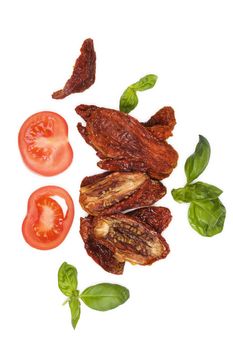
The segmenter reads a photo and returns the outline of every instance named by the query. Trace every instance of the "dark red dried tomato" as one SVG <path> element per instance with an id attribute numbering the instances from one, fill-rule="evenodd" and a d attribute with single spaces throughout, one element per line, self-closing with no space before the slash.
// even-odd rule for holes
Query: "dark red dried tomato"
<path id="1" fill-rule="evenodd" d="M 147 206 L 152 204 L 163 197 L 166 193 L 166 189 L 161 182 L 149 178 L 149 177 L 146 173 L 138 172 L 114 172 L 112 173 L 106 172 L 104 173 L 84 178 L 81 184 L 79 201 L 82 207 L 87 213 L 95 216 L 99 215 L 116 213 L 122 211 L 143 206 Z"/>
<path id="2" fill-rule="evenodd" d="M 110 171 L 137 171 L 146 172 L 152 178 L 160 180 L 170 175 L 177 163 L 178 155 L 171 145 L 165 141 L 161 141 L 154 137 L 151 131 L 142 125 L 134 118 L 128 114 L 111 109 L 101 108 L 94 106 L 81 105 L 76 108 L 76 112 L 86 121 L 86 128 L 79 123 L 77 128 L 87 143 L 91 145 L 96 151 L 101 160 L 97 163 L 100 168 Z"/>
<path id="3" fill-rule="evenodd" d="M 105 270 L 114 274 L 122 274 L 124 269 L 124 263 L 117 260 L 112 252 L 109 248 L 97 241 L 91 233 L 92 229 L 93 216 L 88 216 L 88 217 L 80 219 L 80 233 L 84 242 L 86 250 L 89 256 L 91 256 L 94 261 L 98 264 Z"/>
<path id="4" fill-rule="evenodd" d="M 141 124 L 147 128 L 158 140 L 164 140 L 171 136 L 173 130 L 176 123 L 176 121 L 173 108 L 169 107 L 164 107 L 157 112 L 146 122 Z"/>
<path id="5" fill-rule="evenodd" d="M 81 52 L 80 56 L 76 60 L 72 75 L 70 79 L 66 83 L 63 89 L 57 91 L 52 94 L 52 98 L 57 99 L 62 99 L 71 94 L 78 92 L 82 92 L 89 88 L 95 81 L 96 63 L 96 54 L 94 50 L 93 39 L 86 39 L 83 43 L 80 52 Z"/>
<path id="6" fill-rule="evenodd" d="M 168 223 L 168 213 L 166 210 L 150 211 L 150 215 L 155 217 L 149 220 L 149 211 L 150 208 L 143 208 L 144 213 L 139 209 L 132 214 L 123 214 L 103 215 L 95 217 L 89 216 L 86 218 L 81 218 L 80 229 L 80 233 L 84 241 L 87 252 L 95 261 L 107 271 L 112 273 L 119 274 L 123 273 L 124 262 L 128 261 L 134 264 L 149 265 L 158 260 L 166 257 L 169 252 L 169 246 L 163 237 L 153 229 L 156 225 L 160 232 Z M 165 215 L 166 219 L 164 221 L 154 216 Z M 146 214 L 146 209 L 149 210 Z"/>
<path id="7" fill-rule="evenodd" d="M 172 218 L 171 213 L 169 209 L 164 207 L 157 207 L 153 206 L 155 207 L 147 207 L 134 210 L 128 213 L 128 215 L 133 216 L 137 218 L 142 222 L 152 227 L 156 232 L 161 233 L 166 229 L 170 222 Z"/>

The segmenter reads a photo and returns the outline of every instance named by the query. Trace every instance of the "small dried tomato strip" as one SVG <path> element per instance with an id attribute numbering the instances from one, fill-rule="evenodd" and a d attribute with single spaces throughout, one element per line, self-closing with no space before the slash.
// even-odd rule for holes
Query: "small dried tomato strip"
<path id="1" fill-rule="evenodd" d="M 73 93 L 82 92 L 89 88 L 95 81 L 96 63 L 96 54 L 94 48 L 93 40 L 89 38 L 84 41 L 80 50 L 81 54 L 77 59 L 75 63 L 74 69 L 70 79 L 66 83 L 63 89 L 57 91 L 52 94 L 52 98 L 57 99 L 62 99 Z"/>

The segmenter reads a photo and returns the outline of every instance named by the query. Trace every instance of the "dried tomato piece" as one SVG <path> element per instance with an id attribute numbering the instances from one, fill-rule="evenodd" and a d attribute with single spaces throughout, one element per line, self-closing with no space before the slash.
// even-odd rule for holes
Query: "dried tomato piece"
<path id="1" fill-rule="evenodd" d="M 142 206 L 147 206 L 152 204 L 163 197 L 166 193 L 166 189 L 160 181 L 150 179 L 146 173 L 138 172 L 117 172 L 111 173 L 107 172 L 102 174 L 92 176 L 84 178 L 81 184 L 79 201 L 83 209 L 88 213 L 95 216 L 103 214 L 110 214 Z"/>
<path id="2" fill-rule="evenodd" d="M 80 233 L 85 243 L 85 247 L 89 255 L 101 266 L 107 271 L 118 274 L 123 272 L 124 265 L 119 266 L 116 262 L 121 263 L 128 261 L 134 264 L 149 265 L 158 260 L 166 257 L 170 250 L 168 245 L 164 238 L 151 227 L 150 224 L 144 222 L 138 217 L 132 215 L 117 213 L 119 214 L 105 215 L 94 217 L 81 218 Z"/>
<path id="3" fill-rule="evenodd" d="M 91 233 L 92 229 L 93 216 L 89 216 L 86 218 L 80 218 L 80 233 L 85 244 L 85 248 L 89 256 L 106 271 L 115 274 L 123 274 L 124 265 L 125 263 L 117 260 L 111 250 L 97 241 Z"/>
<path id="4" fill-rule="evenodd" d="M 124 214 L 114 214 L 110 216 L 95 217 L 93 220 L 93 234 L 98 241 L 109 248 L 113 252 L 118 261 L 128 261 L 135 264 L 145 265 L 149 265 L 158 260 L 166 257 L 169 251 L 168 245 L 163 237 L 135 218 Z"/>
<path id="5" fill-rule="evenodd" d="M 146 122 L 141 124 L 147 128 L 150 132 L 152 132 L 155 137 L 159 140 L 164 140 L 171 136 L 175 125 L 176 125 L 176 121 L 173 108 L 171 107 L 164 107 L 157 112 Z"/>
<path id="6" fill-rule="evenodd" d="M 160 180 L 170 175 L 177 163 L 178 155 L 171 145 L 164 141 L 160 141 L 145 127 L 139 123 L 136 119 L 125 113 L 120 112 L 116 110 L 104 108 L 100 108 L 92 106 L 81 105 L 76 108 L 76 112 L 83 117 L 86 122 L 86 128 L 78 123 L 78 129 L 85 141 L 93 147 L 97 151 L 97 155 L 102 159 L 97 165 L 101 168 L 110 171 L 137 171 L 146 172 L 152 178 Z"/>
<path id="7" fill-rule="evenodd" d="M 66 83 L 63 89 L 57 91 L 52 94 L 52 98 L 57 99 L 62 99 L 71 94 L 78 92 L 82 92 L 89 88 L 95 81 L 96 63 L 96 54 L 94 48 L 93 39 L 86 39 L 83 43 L 80 51 L 81 53 L 77 59 L 70 79 Z"/>
<path id="8" fill-rule="evenodd" d="M 172 217 L 171 213 L 169 209 L 164 207 L 145 207 L 147 208 L 142 208 L 134 210 L 128 213 L 128 215 L 138 218 L 140 221 L 150 226 L 157 232 L 161 234 L 168 226 L 171 221 Z"/>

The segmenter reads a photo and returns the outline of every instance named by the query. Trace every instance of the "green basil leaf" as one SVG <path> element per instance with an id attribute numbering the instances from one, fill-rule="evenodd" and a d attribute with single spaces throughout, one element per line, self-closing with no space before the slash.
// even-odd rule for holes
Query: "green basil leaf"
<path id="1" fill-rule="evenodd" d="M 185 170 L 187 181 L 187 183 L 190 183 L 200 175 L 205 169 L 208 164 L 210 156 L 210 146 L 208 140 L 204 137 L 200 135 L 199 136 L 199 141 L 195 149 L 195 151 L 186 161 L 185 166 Z"/>
<path id="2" fill-rule="evenodd" d="M 223 229 L 226 214 L 226 210 L 224 206 L 218 198 L 212 200 L 198 201 L 191 203 L 189 208 L 188 215 L 189 222 L 193 229 L 202 235 L 208 237 L 210 237 L 221 232 Z"/>
<path id="3" fill-rule="evenodd" d="M 130 87 L 137 91 L 144 91 L 153 88 L 158 78 L 157 76 L 153 74 L 148 74 L 150 75 L 147 75 L 142 78 L 137 82 L 131 85 Z"/>
<path id="4" fill-rule="evenodd" d="M 197 201 L 210 199 L 214 199 L 218 197 L 222 194 L 222 190 L 218 188 L 215 186 L 202 182 L 196 182 L 196 183 L 188 185 L 182 188 L 174 189 L 172 191 L 172 195 L 174 199 L 175 200 L 180 203 L 184 202 L 187 203 L 194 201 Z"/>
<path id="5" fill-rule="evenodd" d="M 134 90 L 129 87 L 124 91 L 124 92 L 120 99 L 120 111 L 123 112 L 128 113 L 134 109 L 137 106 L 138 102 L 138 98 L 136 94 L 135 90 Z"/>
<path id="6" fill-rule="evenodd" d="M 75 329 L 77 324 L 80 317 L 81 310 L 80 303 L 79 299 L 77 297 L 73 296 L 74 297 L 71 297 L 69 301 L 69 305 L 71 313 L 71 320 L 73 328 Z"/>
<path id="7" fill-rule="evenodd" d="M 64 262 L 59 269 L 58 274 L 58 284 L 59 288 L 63 294 L 69 297 L 72 296 L 75 291 L 76 291 L 78 283 L 77 278 L 77 270 L 74 266 L 70 265 L 65 262 Z"/>
<path id="8" fill-rule="evenodd" d="M 144 91 L 152 88 L 155 84 L 157 80 L 157 76 L 153 74 L 150 74 L 145 76 L 135 83 L 130 85 L 123 93 L 120 99 L 120 105 L 119 107 L 121 112 L 129 113 L 131 111 L 137 106 L 138 102 L 138 98 L 136 92 L 137 91 Z"/>
<path id="9" fill-rule="evenodd" d="M 102 311 L 106 311 L 117 307 L 127 301 L 129 297 L 129 290 L 121 285 L 106 283 L 102 283 L 95 285 L 91 286 L 86 289 L 81 293 L 80 297 L 85 304 L 89 307 L 96 310 Z"/>

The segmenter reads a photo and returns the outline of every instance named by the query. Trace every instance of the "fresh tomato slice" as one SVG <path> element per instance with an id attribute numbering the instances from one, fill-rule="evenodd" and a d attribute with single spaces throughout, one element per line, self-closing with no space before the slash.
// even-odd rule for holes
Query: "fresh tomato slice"
<path id="1" fill-rule="evenodd" d="M 56 175 L 62 172 L 71 164 L 73 157 L 73 152 L 68 140 L 68 127 L 64 118 L 53 112 L 44 111 L 35 114 L 29 117 L 23 124 L 19 132 L 18 141 L 20 151 L 25 164 L 32 170 L 42 175 L 49 176 Z"/>
<path id="2" fill-rule="evenodd" d="M 46 186 L 38 189 L 29 196 L 27 214 L 23 222 L 22 229 L 24 238 L 29 245 L 38 249 L 46 250 L 54 248 L 61 244 L 67 235 L 73 222 L 74 214 L 74 205 L 71 196 L 63 188 L 55 186 Z M 61 206 L 54 198 L 56 195 L 65 201 L 67 208 L 66 214 L 64 214 Z"/>

